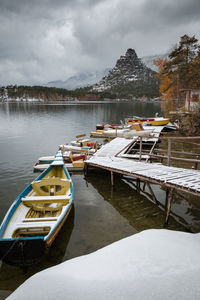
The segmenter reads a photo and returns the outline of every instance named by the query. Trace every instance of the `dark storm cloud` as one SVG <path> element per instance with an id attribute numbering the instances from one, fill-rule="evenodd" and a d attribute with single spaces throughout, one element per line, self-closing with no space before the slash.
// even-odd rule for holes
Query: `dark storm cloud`
<path id="1" fill-rule="evenodd" d="M 64 79 L 80 71 L 99 69 L 112 66 L 117 58 L 125 52 L 127 48 L 131 47 L 135 48 L 139 56 L 166 52 L 171 46 L 178 42 L 180 36 L 186 33 L 198 37 L 200 25 L 199 15 L 200 11 L 200 1 L 194 0 L 189 1 L 183 0 L 133 0 L 58 0 L 0 0 L 0 83 L 43 83 L 51 80 Z"/>
<path id="2" fill-rule="evenodd" d="M 79 7 L 84 6 L 91 7 L 95 5 L 99 2 L 101 2 L 101 0 L 29 0 L 31 1 L 25 0 L 1 0 L 0 5 L 1 9 L 1 13 L 8 12 L 17 13 L 29 12 L 30 15 L 35 14 L 35 12 L 48 12 L 62 9 L 61 10 L 65 7 L 72 8 L 79 6 Z"/>
<path id="3" fill-rule="evenodd" d="M 173 24 L 181 24 L 187 21 L 191 22 L 199 19 L 200 13 L 200 1 L 198 0 L 176 0 L 178 1 L 170 0 L 166 1 L 150 0 L 152 1 L 147 1 L 143 11 L 149 15 L 147 16 L 159 18 L 158 19 L 159 21 L 167 23 L 170 27 L 172 21 Z"/>

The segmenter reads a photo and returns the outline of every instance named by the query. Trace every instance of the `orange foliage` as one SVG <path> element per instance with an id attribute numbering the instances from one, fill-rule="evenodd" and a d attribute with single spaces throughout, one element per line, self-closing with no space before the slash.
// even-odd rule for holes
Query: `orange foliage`
<path id="1" fill-rule="evenodd" d="M 161 82 L 160 87 L 161 98 L 164 100 L 172 100 L 176 98 L 177 96 L 177 87 L 174 86 L 173 81 L 170 77 L 164 74 L 163 73 L 163 69 L 166 63 L 167 63 L 167 59 L 166 58 L 162 59 L 160 58 L 156 60 L 154 60 L 154 64 L 158 67 L 158 74 L 155 75 L 160 79 Z"/>

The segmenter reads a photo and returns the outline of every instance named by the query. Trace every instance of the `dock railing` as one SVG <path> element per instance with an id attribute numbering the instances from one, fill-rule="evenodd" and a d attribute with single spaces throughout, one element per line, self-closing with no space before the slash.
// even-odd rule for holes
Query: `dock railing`
<path id="1" fill-rule="evenodd" d="M 162 164 L 164 159 L 167 160 L 167 166 L 171 166 L 171 164 L 172 160 L 187 163 L 191 163 L 193 164 L 192 168 L 196 170 L 198 169 L 198 165 L 200 164 L 200 143 L 196 143 L 191 140 L 200 140 L 200 136 L 196 136 L 194 137 L 162 137 L 158 138 L 162 141 L 162 140 L 167 141 L 167 148 L 165 149 L 155 148 L 156 144 L 157 143 L 154 143 L 150 151 L 145 150 L 144 151 L 142 146 L 143 144 L 143 139 L 141 136 L 140 139 L 139 160 L 141 161 L 142 159 L 142 155 L 146 155 L 150 156 L 146 159 L 146 161 L 158 158 Z M 193 147 L 198 147 L 199 153 L 198 152 L 194 153 L 195 152 L 180 151 L 172 150 L 172 143 L 174 142 L 178 143 L 187 144 Z M 191 157 L 192 158 L 180 157 L 176 156 L 177 154 Z"/>

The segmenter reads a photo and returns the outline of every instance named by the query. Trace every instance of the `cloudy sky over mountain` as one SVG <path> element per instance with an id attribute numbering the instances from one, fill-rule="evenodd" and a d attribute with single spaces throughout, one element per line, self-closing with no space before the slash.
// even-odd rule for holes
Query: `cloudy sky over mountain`
<path id="1" fill-rule="evenodd" d="M 132 1 L 128 0 L 6 0 L 0 0 L 0 85 L 13 83 L 22 84 L 41 84 L 53 80 L 64 79 L 81 71 L 99 70 L 114 66 L 116 59 L 121 55 L 125 53 L 127 48 L 134 48 L 139 57 L 155 54 L 165 53 L 175 45 L 183 34 L 195 35 L 199 40 L 200 17 L 200 0 L 136 0 Z"/>

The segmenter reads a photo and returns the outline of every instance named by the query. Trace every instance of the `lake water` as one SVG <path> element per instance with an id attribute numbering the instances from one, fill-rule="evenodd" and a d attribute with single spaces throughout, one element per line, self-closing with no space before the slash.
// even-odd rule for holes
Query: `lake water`
<path id="1" fill-rule="evenodd" d="M 111 243 L 145 229 L 154 228 L 163 228 L 165 217 L 164 207 L 165 203 L 165 191 L 158 186 L 151 185 L 162 206 L 156 206 L 145 196 L 140 194 L 136 191 L 132 182 L 127 178 L 115 178 L 115 187 L 110 187 L 110 174 L 95 171 L 86 175 L 80 174 L 72 174 L 75 190 L 74 209 L 61 231 L 48 254 L 40 264 L 31 267 L 25 270 L 2 263 L 0 271 L 0 299 L 2 299 L 21 284 L 27 278 L 38 271 L 69 259 L 92 252 Z M 36 176 L 33 172 L 33 166 L 39 156 L 54 155 L 59 145 L 74 140 L 76 135 L 84 133 L 88 135 L 90 131 L 95 129 L 96 123 L 118 123 L 126 117 L 134 115 L 145 116 L 153 116 L 157 111 L 160 115 L 164 115 L 164 105 L 158 102 L 154 103 L 140 102 L 117 102 L 113 103 L 68 103 L 64 104 L 22 103 L 0 103 L 0 217 L 1 221 L 11 204 L 17 196 Z M 189 196 L 176 196 L 172 209 L 172 215 L 169 221 L 169 229 L 187 231 L 198 221 L 200 212 L 199 199 Z"/>

